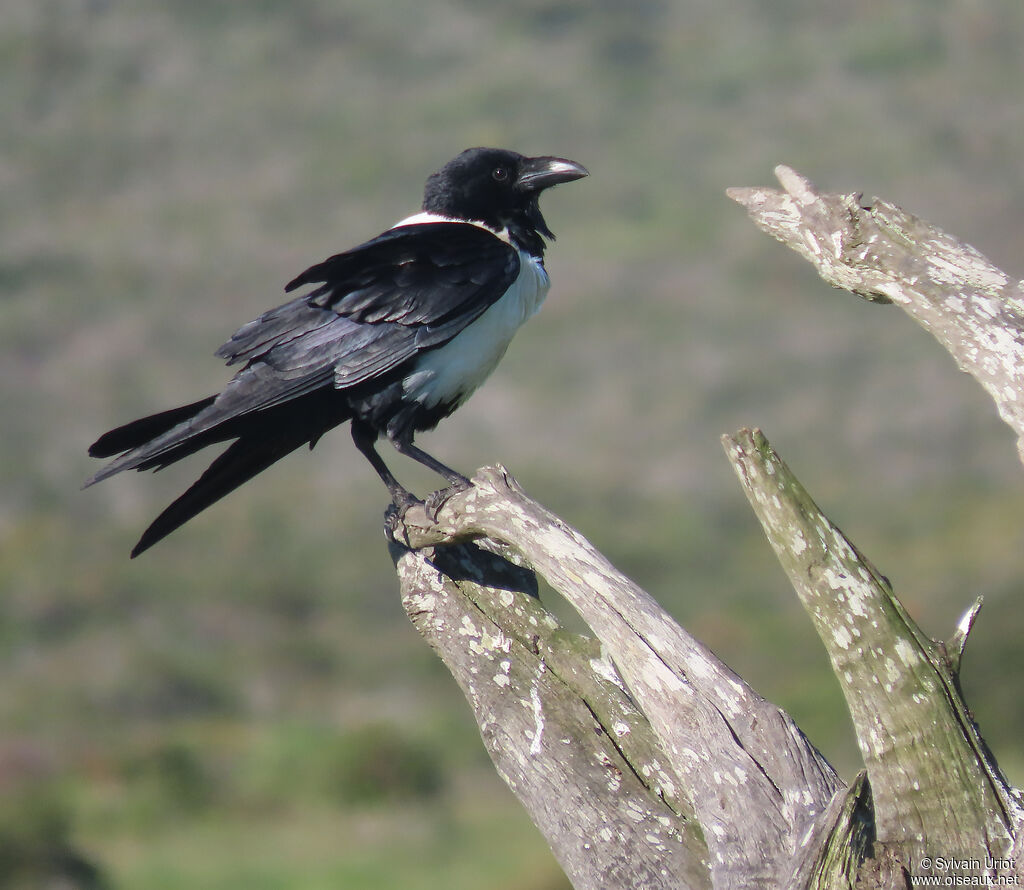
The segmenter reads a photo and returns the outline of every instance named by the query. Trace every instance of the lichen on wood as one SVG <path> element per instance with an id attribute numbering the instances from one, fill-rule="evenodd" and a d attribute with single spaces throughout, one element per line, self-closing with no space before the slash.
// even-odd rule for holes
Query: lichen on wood
<path id="1" fill-rule="evenodd" d="M 847 787 L 784 711 L 762 698 L 572 528 L 530 498 L 501 466 L 479 470 L 471 487 L 425 509 L 415 506 L 388 523 L 406 611 L 449 668 L 468 699 L 496 768 L 530 813 L 578 890 L 645 887 L 889 890 L 924 875 L 972 883 L 1024 884 L 1024 799 L 1006 780 L 963 701 L 959 678 L 962 655 L 981 603 L 970 607 L 947 643 L 933 641 L 918 628 L 884 576 L 822 512 L 760 431 L 743 430 L 722 440 L 743 488 L 828 653 L 853 719 L 866 769 Z M 961 367 L 979 379 L 1024 444 L 1024 299 L 1021 287 L 972 248 L 888 202 L 821 193 L 788 167 L 776 168 L 783 189 L 731 189 L 758 225 L 811 261 L 826 280 L 875 302 L 899 304 L 943 343 Z M 594 637 L 566 634 L 537 599 L 534 569 L 580 613 Z"/>
<path id="2" fill-rule="evenodd" d="M 948 350 L 962 370 L 974 376 L 994 400 L 1001 416 L 1017 433 L 1019 457 L 1024 461 L 1024 283 L 999 269 L 979 251 L 890 202 L 875 197 L 865 202 L 861 194 L 820 193 L 813 183 L 782 164 L 774 171 L 784 189 L 749 187 L 727 189 L 727 195 L 745 207 L 757 226 L 807 259 L 827 282 L 872 301 L 898 304 Z"/>

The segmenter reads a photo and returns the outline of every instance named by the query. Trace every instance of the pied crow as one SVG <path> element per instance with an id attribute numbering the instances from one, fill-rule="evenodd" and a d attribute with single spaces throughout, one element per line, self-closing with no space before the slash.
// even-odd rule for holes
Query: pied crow
<path id="1" fill-rule="evenodd" d="M 399 510 L 418 501 L 394 477 L 374 447 L 378 437 L 386 437 L 397 450 L 443 476 L 453 487 L 467 486 L 469 480 L 414 445 L 415 432 L 431 429 L 463 403 L 494 369 L 519 326 L 538 310 L 550 287 L 543 261 L 545 238 L 554 238 L 539 209 L 538 198 L 544 189 L 589 175 L 579 163 L 556 157 L 526 157 L 508 150 L 471 147 L 428 178 L 421 210 L 374 238 L 307 269 L 286 286 L 286 292 L 305 290 L 297 297 L 240 328 L 216 353 L 230 364 L 245 363 L 220 394 L 128 423 L 101 436 L 88 450 L 94 458 L 116 457 L 86 482 L 86 487 L 124 470 L 159 470 L 209 445 L 233 440 L 193 485 L 154 520 L 130 553 L 134 558 L 224 496 L 300 446 L 313 446 L 326 431 L 351 420 L 351 436 L 387 487 Z"/>

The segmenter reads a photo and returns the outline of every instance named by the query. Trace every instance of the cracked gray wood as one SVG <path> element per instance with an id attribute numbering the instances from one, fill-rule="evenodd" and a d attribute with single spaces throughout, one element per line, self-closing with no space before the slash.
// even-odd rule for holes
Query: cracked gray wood
<path id="1" fill-rule="evenodd" d="M 872 789 L 875 833 L 879 843 L 899 848 L 908 867 L 928 857 L 1007 859 L 1024 817 L 1019 793 L 1010 788 L 961 699 L 953 660 L 946 655 L 947 647 L 931 640 L 919 628 L 896 597 L 888 581 L 824 515 L 760 431 L 744 430 L 722 441 L 757 517 L 825 646 L 849 707 Z M 956 663 L 970 625 L 962 623 Z M 964 616 L 974 620 L 976 605 Z"/>
<path id="2" fill-rule="evenodd" d="M 891 203 L 875 197 L 865 203 L 861 195 L 820 193 L 812 183 L 782 164 L 774 171 L 784 190 L 756 187 L 728 188 L 727 195 L 745 207 L 757 226 L 807 259 L 827 283 L 875 302 L 898 304 L 948 350 L 961 369 L 975 377 L 994 400 L 1001 416 L 1018 435 L 1018 454 L 1024 462 L 1024 284 L 999 269 L 974 248 Z"/>
<path id="3" fill-rule="evenodd" d="M 433 522 L 422 509 L 411 509 L 396 530 L 406 547 L 417 548 L 486 537 L 513 546 L 580 613 L 611 657 L 638 707 L 647 717 L 669 766 L 681 778 L 703 831 L 709 856 L 711 881 L 717 886 L 776 887 L 779 871 L 789 871 L 793 855 L 842 785 L 832 769 L 783 711 L 758 695 L 704 646 L 675 623 L 648 594 L 619 572 L 576 531 L 527 496 L 502 468 L 484 468 L 473 477 L 473 488 L 446 501 Z"/>
<path id="4" fill-rule="evenodd" d="M 885 579 L 819 509 L 760 432 L 744 430 L 722 440 L 748 498 L 825 645 L 851 712 L 867 769 L 847 789 L 786 713 L 761 698 L 569 526 L 528 497 L 501 467 L 478 471 L 469 490 L 453 496 L 432 515 L 417 507 L 389 525 L 406 610 L 449 667 L 472 706 L 491 758 L 540 828 L 577 889 L 688 887 L 887 890 L 906 887 L 909 875 L 927 874 L 1024 883 L 1024 801 L 1005 780 L 963 701 L 958 680 L 962 654 L 981 603 L 972 605 L 947 644 L 930 640 L 915 624 Z M 876 199 L 865 206 L 858 195 L 824 195 L 788 168 L 778 167 L 785 190 L 731 189 L 759 226 L 812 261 L 827 281 L 876 302 L 899 304 L 943 343 L 962 368 L 979 379 L 1024 444 L 1024 304 L 1020 287 L 973 249 L 893 205 Z M 532 575 L 505 560 L 532 566 L 578 610 L 598 640 L 566 634 L 531 595 Z M 944 860 L 944 867 L 925 868 L 925 855 Z"/>
<path id="5" fill-rule="evenodd" d="M 419 632 L 436 649 L 469 701 L 488 751 L 500 775 L 522 802 L 576 888 L 643 887 L 653 888 L 711 888 L 705 841 L 680 779 L 666 762 L 647 720 L 627 694 L 613 666 L 594 639 L 565 632 L 532 595 L 537 587 L 532 574 L 471 543 L 452 547 L 411 550 L 392 548 L 403 589 L 403 603 Z"/>
<path id="6" fill-rule="evenodd" d="M 578 889 L 616 887 L 845 887 L 882 888 L 906 873 L 920 873 L 924 855 L 964 860 L 956 873 L 1001 875 L 1011 866 L 976 867 L 971 860 L 1010 859 L 1021 834 L 1021 797 L 1004 780 L 959 696 L 955 673 L 977 606 L 971 609 L 947 648 L 922 635 L 879 573 L 820 511 L 760 433 L 743 430 L 724 443 L 753 506 L 827 648 L 852 712 L 870 780 L 846 788 L 783 711 L 762 699 L 566 524 L 528 497 L 501 467 L 477 471 L 472 488 L 447 500 L 433 519 L 416 507 L 392 527 L 403 600 L 413 621 L 444 659 L 467 695 L 499 772 L 524 803 Z M 508 580 L 509 565 L 488 550 L 509 551 L 530 562 L 585 618 L 601 642 L 561 634 L 554 619 L 526 593 L 529 582 Z M 586 688 L 612 694 L 601 707 Z M 490 550 L 466 549 L 475 540 Z"/>

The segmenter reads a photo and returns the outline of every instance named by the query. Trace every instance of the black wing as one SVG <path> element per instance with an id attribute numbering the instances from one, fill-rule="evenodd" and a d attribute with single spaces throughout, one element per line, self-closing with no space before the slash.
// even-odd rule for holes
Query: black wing
<path id="1" fill-rule="evenodd" d="M 517 250 L 487 230 L 473 224 L 440 222 L 397 227 L 360 246 L 311 267 L 286 285 L 289 292 L 307 285 L 316 285 L 310 292 L 242 327 L 217 353 L 231 363 L 260 360 L 285 374 L 330 362 L 337 387 L 352 386 L 393 368 L 418 352 L 448 342 L 500 298 L 517 277 L 520 266 Z"/>
<path id="2" fill-rule="evenodd" d="M 251 429 L 258 416 L 321 390 L 354 386 L 386 373 L 422 351 L 447 343 L 501 297 L 519 274 L 518 251 L 486 229 L 467 223 L 427 223 L 397 227 L 360 246 L 313 266 L 288 284 L 288 291 L 307 285 L 320 285 L 244 326 L 216 353 L 230 364 L 247 363 L 217 397 L 124 426 L 102 438 L 91 449 L 96 456 L 111 456 L 123 448 L 128 450 L 89 479 L 88 485 L 127 469 L 151 469 L 168 465 L 208 444 L 233 438 Z M 310 442 L 339 421 L 336 415 L 321 429 L 305 430 Z"/>
<path id="3" fill-rule="evenodd" d="M 518 252 L 487 229 L 467 223 L 437 222 L 396 227 L 352 250 L 334 256 L 306 270 L 286 286 L 287 293 L 309 283 L 322 285 L 308 295 L 311 305 L 330 308 L 338 314 L 362 323 L 393 321 L 408 325 L 434 324 L 456 313 L 471 311 L 475 317 L 506 290 L 519 272 Z M 480 300 L 485 292 L 491 299 Z"/>

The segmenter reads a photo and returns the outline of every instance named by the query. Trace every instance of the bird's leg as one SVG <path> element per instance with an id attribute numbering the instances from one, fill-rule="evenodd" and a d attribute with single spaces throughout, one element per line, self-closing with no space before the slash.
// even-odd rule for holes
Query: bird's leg
<path id="1" fill-rule="evenodd" d="M 435 521 L 437 517 L 437 513 L 444 502 L 454 495 L 466 490 L 473 485 L 468 478 L 447 466 L 413 444 L 412 440 L 411 436 L 397 436 L 391 440 L 395 448 L 402 454 L 413 459 L 447 479 L 449 483 L 447 487 L 432 493 L 425 502 L 427 513 Z"/>
<path id="2" fill-rule="evenodd" d="M 401 514 L 411 506 L 422 502 L 400 484 L 391 472 L 375 449 L 376 433 L 369 427 L 356 420 L 351 422 L 351 433 L 353 441 L 357 448 L 366 458 L 389 490 L 394 505 Z"/>
<path id="3" fill-rule="evenodd" d="M 447 479 L 450 484 L 463 490 L 471 486 L 471 482 L 467 477 L 448 467 L 418 447 L 414 445 L 410 438 L 396 438 L 391 441 L 397 451 L 405 456 L 409 457 Z"/>

